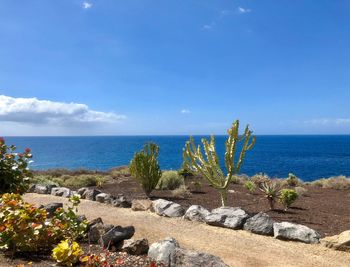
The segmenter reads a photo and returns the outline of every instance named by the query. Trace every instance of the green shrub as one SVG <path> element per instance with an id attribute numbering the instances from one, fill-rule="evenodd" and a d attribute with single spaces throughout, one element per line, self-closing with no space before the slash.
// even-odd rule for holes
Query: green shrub
<path id="1" fill-rule="evenodd" d="M 202 183 L 200 181 L 196 180 L 197 181 L 192 181 L 189 186 L 190 192 L 197 193 L 202 192 Z"/>
<path id="2" fill-rule="evenodd" d="M 85 235 L 87 225 L 86 221 L 81 222 L 78 218 L 76 214 L 79 201 L 79 197 L 74 195 L 70 200 L 74 206 L 65 211 L 61 208 L 56 210 L 55 214 L 51 220 L 47 220 L 47 212 L 23 201 L 20 195 L 16 194 L 10 194 L 6 193 L 1 196 L 0 201 L 0 249 L 7 250 L 11 250 L 13 253 L 18 252 L 36 252 L 50 249 L 52 245 L 58 242 L 64 238 L 68 238 L 74 240 Z"/>
<path id="3" fill-rule="evenodd" d="M 62 240 L 52 251 L 52 255 L 53 259 L 57 261 L 59 264 L 64 265 L 68 267 L 72 266 L 79 261 L 80 256 L 83 254 L 83 250 L 82 250 L 77 242 L 66 239 L 67 240 Z"/>
<path id="4" fill-rule="evenodd" d="M 182 164 L 184 165 L 180 168 L 182 169 L 179 169 L 177 173 L 185 179 L 189 177 L 193 176 L 193 174 L 190 169 L 185 166 L 185 164 Z"/>
<path id="5" fill-rule="evenodd" d="M 7 146 L 4 139 L 0 137 L 0 194 L 7 193 L 16 193 L 23 194 L 28 190 L 29 186 L 29 180 L 32 175 L 28 168 L 29 161 L 32 156 L 28 147 L 23 153 L 15 153 L 16 148 L 14 145 L 10 146 Z"/>
<path id="6" fill-rule="evenodd" d="M 279 201 L 280 199 L 281 204 L 285 207 L 285 211 L 297 200 L 298 196 L 297 192 L 295 190 L 291 189 L 282 189 L 280 192 Z"/>
<path id="7" fill-rule="evenodd" d="M 244 187 L 251 193 L 253 193 L 255 191 L 256 187 L 255 183 L 254 183 L 251 181 L 247 181 L 244 183 Z"/>
<path id="8" fill-rule="evenodd" d="M 72 205 L 66 210 L 60 208 L 56 210 L 52 219 L 51 218 L 51 223 L 56 239 L 60 240 L 65 239 L 76 240 L 85 237 L 86 232 L 87 228 L 87 221 L 83 221 L 79 220 L 79 218 L 77 214 L 78 210 L 78 206 L 80 202 L 80 195 L 74 195 L 68 200 Z"/>
<path id="9" fill-rule="evenodd" d="M 178 188 L 183 185 L 184 185 L 184 178 L 181 176 L 175 171 L 164 171 L 158 183 L 157 188 L 161 189 L 162 190 L 174 190 Z"/>
<path id="10" fill-rule="evenodd" d="M 161 177 L 162 173 L 157 159 L 159 154 L 159 148 L 156 144 L 152 143 L 147 143 L 144 147 L 142 151 L 136 153 L 130 163 L 130 170 L 131 174 L 140 184 L 148 197 L 150 194 L 156 187 Z"/>
<path id="11" fill-rule="evenodd" d="M 286 180 L 287 185 L 293 187 L 294 187 L 298 186 L 302 184 L 301 180 L 298 178 L 297 177 L 297 176 L 292 173 L 289 173 L 289 175 L 287 179 Z"/>
<path id="12" fill-rule="evenodd" d="M 6 193 L 1 196 L 0 201 L 0 249 L 5 250 L 10 250 L 14 253 L 18 251 L 25 252 L 43 250 L 50 246 L 50 243 L 53 239 L 50 226 L 46 224 L 47 214 L 45 210 L 36 208 L 35 206 L 24 202 L 20 195 L 11 193 L 12 194 Z"/>
<path id="13" fill-rule="evenodd" d="M 270 210 L 274 210 L 274 207 L 276 200 L 277 199 L 279 190 L 277 184 L 273 181 L 269 180 L 271 181 L 265 182 L 261 185 L 261 186 L 260 190 L 264 193 L 266 198 L 267 198 L 270 208 Z"/>

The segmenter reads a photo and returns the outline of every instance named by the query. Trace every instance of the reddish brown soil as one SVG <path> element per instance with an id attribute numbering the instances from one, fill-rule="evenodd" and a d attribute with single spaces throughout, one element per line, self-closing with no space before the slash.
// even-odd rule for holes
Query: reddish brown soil
<path id="1" fill-rule="evenodd" d="M 342 190 L 328 189 L 311 186 L 302 186 L 307 189 L 306 195 L 300 197 L 287 212 L 283 211 L 283 207 L 277 203 L 276 210 L 270 211 L 267 201 L 262 192 L 258 190 L 252 194 L 247 191 L 242 185 L 236 184 L 232 184 L 229 189 L 234 190 L 234 193 L 229 193 L 228 200 L 228 205 L 241 207 L 251 214 L 257 213 L 262 211 L 268 213 L 275 221 L 287 221 L 300 224 L 304 224 L 326 236 L 338 234 L 345 230 L 349 230 L 350 222 L 350 190 Z M 202 181 L 202 193 L 193 193 L 186 197 L 173 197 L 172 192 L 167 190 L 162 191 L 158 190 L 153 191 L 152 198 L 164 198 L 178 203 L 186 208 L 194 204 L 201 205 L 208 209 L 212 209 L 221 206 L 219 193 L 204 181 Z M 114 181 L 104 185 L 100 190 L 116 195 L 122 193 L 129 199 L 142 198 L 146 197 L 141 188 L 131 177 L 121 177 Z M 189 184 L 190 180 L 186 182 Z"/>

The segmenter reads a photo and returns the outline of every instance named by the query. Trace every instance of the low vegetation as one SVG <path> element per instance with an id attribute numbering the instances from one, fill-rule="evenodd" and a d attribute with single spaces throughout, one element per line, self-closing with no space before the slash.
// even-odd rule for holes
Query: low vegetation
<path id="1" fill-rule="evenodd" d="M 292 204 L 296 201 L 298 197 L 298 193 L 295 190 L 291 189 L 282 189 L 279 194 L 279 199 L 281 204 L 284 206 L 286 212 L 289 209 Z"/>
<path id="2" fill-rule="evenodd" d="M 323 178 L 312 182 L 306 183 L 313 186 L 314 186 L 331 189 L 335 189 L 339 190 L 344 189 L 350 189 L 350 178 L 345 176 L 336 176 L 328 178 Z"/>
<path id="3" fill-rule="evenodd" d="M 166 190 L 173 190 L 177 189 L 185 184 L 184 182 L 184 178 L 177 173 L 179 172 L 173 171 L 164 171 L 158 183 L 157 188 L 157 189 Z"/>

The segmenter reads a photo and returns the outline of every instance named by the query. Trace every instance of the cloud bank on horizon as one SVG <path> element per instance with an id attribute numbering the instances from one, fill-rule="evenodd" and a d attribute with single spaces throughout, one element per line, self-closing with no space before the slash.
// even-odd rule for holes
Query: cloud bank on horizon
<path id="1" fill-rule="evenodd" d="M 40 100 L 36 98 L 18 98 L 2 95 L 0 95 L 0 122 L 9 122 L 18 126 L 35 127 L 68 128 L 84 127 L 84 129 L 97 127 L 103 124 L 115 124 L 126 119 L 125 115 L 117 114 L 113 112 L 107 112 L 97 111 L 90 108 L 86 104 L 74 103 L 58 102 L 47 100 Z"/>

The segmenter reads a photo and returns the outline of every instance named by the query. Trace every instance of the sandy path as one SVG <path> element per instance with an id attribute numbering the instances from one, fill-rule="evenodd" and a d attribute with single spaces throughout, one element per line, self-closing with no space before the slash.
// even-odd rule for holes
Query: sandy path
<path id="1" fill-rule="evenodd" d="M 350 266 L 350 253 L 339 252 L 324 248 L 320 245 L 310 245 L 294 242 L 290 242 L 280 241 L 273 238 L 252 234 L 245 231 L 235 231 L 227 229 L 214 227 L 199 223 L 186 221 L 182 219 L 167 218 L 161 217 L 149 212 L 135 212 L 130 209 L 115 208 L 111 206 L 90 201 L 83 200 L 79 208 L 79 213 L 86 215 L 88 219 L 93 219 L 97 217 L 103 218 L 104 223 L 126 226 L 133 225 L 136 229 L 135 238 L 144 237 L 148 239 L 151 243 L 169 236 L 174 237 L 179 243 L 181 247 L 203 251 L 220 257 L 226 263 L 234 267 L 247 266 L 316 266 L 318 267 L 323 266 L 327 267 L 334 266 Z M 67 199 L 48 195 L 26 194 L 24 198 L 28 202 L 36 204 L 46 204 L 52 202 L 59 202 L 68 203 Z"/>

